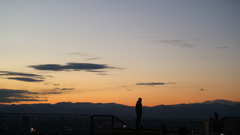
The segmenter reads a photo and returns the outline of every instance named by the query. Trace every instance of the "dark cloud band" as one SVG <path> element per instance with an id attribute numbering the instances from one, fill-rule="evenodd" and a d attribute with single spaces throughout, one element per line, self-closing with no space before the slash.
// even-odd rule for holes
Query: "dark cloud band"
<path id="1" fill-rule="evenodd" d="M 166 83 L 162 82 L 151 82 L 149 83 L 137 83 L 136 85 L 150 86 L 161 85 L 172 84 L 176 84 L 174 82 L 170 82 Z"/>
<path id="2" fill-rule="evenodd" d="M 85 63 L 67 63 L 66 65 L 52 64 L 35 65 L 30 66 L 28 66 L 37 70 L 41 70 L 58 71 L 67 71 L 71 70 L 76 71 L 91 71 L 107 69 L 113 68 L 115 67 L 110 67 L 107 65 L 103 64 L 99 64 Z"/>
<path id="3" fill-rule="evenodd" d="M 33 92 L 26 90 L 21 90 L 5 89 L 0 89 L 0 103 L 10 103 L 14 102 L 29 101 L 48 101 L 44 98 L 42 98 L 37 96 L 33 96 L 31 95 L 36 95 L 40 93 L 34 92 Z"/>
<path id="4" fill-rule="evenodd" d="M 6 79 L 18 80 L 19 81 L 30 82 L 42 82 L 45 80 L 39 80 L 31 78 L 19 77 L 10 77 Z"/>
<path id="5" fill-rule="evenodd" d="M 70 90 L 74 90 L 74 88 L 54 88 L 53 91 L 60 90 L 66 91 Z"/>
<path id="6" fill-rule="evenodd" d="M 0 71 L 0 76 L 17 76 L 30 77 L 42 78 L 42 76 L 40 75 L 34 74 L 24 73 L 16 72 L 4 71 Z"/>
<path id="7" fill-rule="evenodd" d="M 40 97 L 37 95 L 47 95 L 58 94 L 62 94 L 62 92 L 57 92 L 53 91 L 47 92 L 40 92 L 42 93 L 36 92 L 32 92 L 27 90 L 11 89 L 0 89 L 0 103 L 9 103 L 25 101 L 48 101 L 47 98 L 48 97 Z M 70 90 L 70 88 L 66 88 L 69 90 Z M 71 89 L 73 89 L 72 87 Z"/>
<path id="8" fill-rule="evenodd" d="M 4 71 L 0 71 L 0 76 L 6 76 L 2 78 L 13 80 L 28 82 L 43 82 L 45 78 L 44 76 L 35 74 L 25 73 L 16 72 Z M 47 76 L 50 77 L 52 76 Z"/>

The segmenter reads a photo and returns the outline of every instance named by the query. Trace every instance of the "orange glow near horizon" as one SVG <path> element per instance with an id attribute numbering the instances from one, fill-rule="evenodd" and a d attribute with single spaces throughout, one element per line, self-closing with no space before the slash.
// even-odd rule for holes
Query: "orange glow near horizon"
<path id="1" fill-rule="evenodd" d="M 178 104 L 198 103 L 213 99 L 227 99 L 223 97 L 228 95 L 227 100 L 239 101 L 236 93 L 232 93 L 230 94 L 227 92 L 218 95 L 214 95 L 216 92 L 210 88 L 201 91 L 200 89 L 192 90 L 192 88 L 188 89 L 184 88 L 184 90 L 178 90 L 172 86 L 173 88 L 166 86 L 145 86 L 141 87 L 136 85 L 132 90 L 126 90 L 125 86 L 124 89 L 120 88 L 113 89 L 115 88 L 111 87 L 108 89 L 104 89 L 105 87 L 97 89 L 89 88 L 90 89 L 80 90 L 76 89 L 71 91 L 62 91 L 61 90 L 62 94 L 49 94 L 51 95 L 42 94 L 38 95 L 41 100 L 49 100 L 47 101 L 25 101 L 10 103 L 3 103 L 6 104 L 42 104 L 46 103 L 55 104 L 61 102 L 82 103 L 80 102 L 101 103 L 114 103 L 121 104 L 129 106 L 135 106 L 136 101 L 140 96 L 143 100 L 143 106 L 169 105 Z M 48 91 L 40 91 L 43 93 Z M 181 94 L 185 92 L 187 94 Z M 49 98 L 44 98 L 47 96 Z"/>

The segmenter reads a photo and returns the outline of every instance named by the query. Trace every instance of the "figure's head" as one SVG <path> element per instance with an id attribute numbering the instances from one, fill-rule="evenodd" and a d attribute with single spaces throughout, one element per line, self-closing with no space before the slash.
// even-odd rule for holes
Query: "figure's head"
<path id="1" fill-rule="evenodd" d="M 218 118 L 218 113 L 216 112 L 215 111 L 214 115 L 217 120 Z"/>
<path id="2" fill-rule="evenodd" d="M 137 100 L 141 102 L 142 100 L 142 98 L 140 98 Z"/>

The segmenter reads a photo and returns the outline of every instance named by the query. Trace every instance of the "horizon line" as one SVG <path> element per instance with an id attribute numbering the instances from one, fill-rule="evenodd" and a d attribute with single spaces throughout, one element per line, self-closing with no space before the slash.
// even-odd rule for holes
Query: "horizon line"
<path id="1" fill-rule="evenodd" d="M 134 105 L 128 105 L 119 103 L 111 102 L 72 102 L 68 101 L 66 102 L 62 101 L 64 102 L 48 103 L 0 103 L 0 105 L 30 105 L 45 104 L 54 105 L 62 103 L 69 103 L 73 104 L 82 103 L 99 104 L 115 104 L 127 106 L 132 107 L 134 107 Z M 154 107 L 163 105 L 168 106 L 174 105 L 189 104 L 213 104 L 215 101 L 215 103 L 219 102 L 217 103 L 224 102 L 229 102 L 235 104 L 236 104 L 240 103 L 240 101 L 235 101 L 224 99 L 216 99 L 212 100 L 207 100 L 200 102 L 185 103 L 169 104 L 162 104 L 150 106 L 144 106 L 143 104 L 143 107 Z"/>

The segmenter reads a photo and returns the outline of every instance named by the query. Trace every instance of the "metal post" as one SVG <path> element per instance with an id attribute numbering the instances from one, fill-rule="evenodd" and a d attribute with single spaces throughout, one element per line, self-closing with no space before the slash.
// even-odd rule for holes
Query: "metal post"
<path id="1" fill-rule="evenodd" d="M 111 118 L 112 118 L 111 122 L 112 120 L 111 129 L 115 128 L 114 127 L 114 117 L 113 114 Z"/>
<path id="2" fill-rule="evenodd" d="M 93 135 L 93 115 L 91 115 L 90 118 L 90 134 Z"/>

